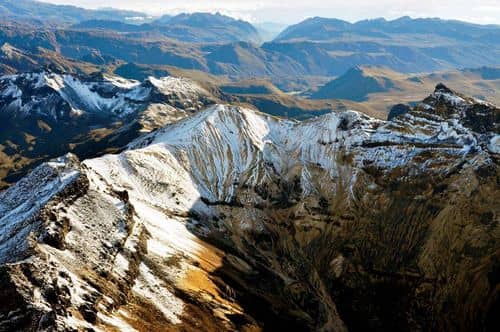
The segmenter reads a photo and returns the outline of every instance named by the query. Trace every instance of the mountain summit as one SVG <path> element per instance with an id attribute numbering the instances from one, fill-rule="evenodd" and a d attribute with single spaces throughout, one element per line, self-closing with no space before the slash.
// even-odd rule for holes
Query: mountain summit
<path id="1" fill-rule="evenodd" d="M 327 99 L 331 98 L 336 99 L 345 99 L 357 101 L 365 101 L 369 93 L 385 92 L 394 87 L 394 84 L 389 77 L 383 75 L 378 73 L 370 73 L 370 68 L 364 68 L 357 66 L 348 70 L 346 73 L 322 86 L 319 90 L 312 94 L 312 99 Z"/>

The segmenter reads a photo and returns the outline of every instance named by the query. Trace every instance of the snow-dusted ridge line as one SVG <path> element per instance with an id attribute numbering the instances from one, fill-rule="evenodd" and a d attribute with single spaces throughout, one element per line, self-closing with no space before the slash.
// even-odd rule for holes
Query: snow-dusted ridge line
<path id="1" fill-rule="evenodd" d="M 141 108 L 145 104 L 149 103 L 155 93 L 167 99 L 179 100 L 188 107 L 200 108 L 196 101 L 201 97 L 209 98 L 210 93 L 193 81 L 184 78 L 168 77 L 158 78 L 150 77 L 142 82 L 127 79 L 117 76 L 106 74 L 95 76 L 82 77 L 74 75 L 44 72 L 0 76 L 0 100 L 4 99 L 5 106 L 0 107 L 0 111 L 4 109 L 21 112 L 24 116 L 28 116 L 34 112 L 43 115 L 49 116 L 55 119 L 61 116 L 60 104 L 65 102 L 71 110 L 71 116 L 79 116 L 83 114 L 108 114 L 120 117 L 125 117 Z M 31 96 L 31 100 L 25 100 L 21 98 L 23 94 Z"/>
<path id="2" fill-rule="evenodd" d="M 388 171 L 394 168 L 408 165 L 411 160 L 427 149 L 441 149 L 458 160 L 465 158 L 471 149 L 482 150 L 478 136 L 455 119 L 435 121 L 419 118 L 417 113 L 405 115 L 391 122 L 376 120 L 355 111 L 335 112 L 303 122 L 280 119 L 248 109 L 226 105 L 214 105 L 204 111 L 147 135 L 131 143 L 124 155 L 151 155 L 167 153 L 175 158 L 180 165 L 193 179 L 198 192 L 197 196 L 202 196 L 213 201 L 231 201 L 235 188 L 233 184 L 248 181 L 254 186 L 271 175 L 265 165 L 270 165 L 280 174 L 293 164 L 305 167 L 304 176 L 309 172 L 308 168 L 320 166 L 334 176 L 339 174 L 336 158 L 339 153 L 352 154 L 357 168 L 361 169 L 368 163 Z M 414 166 L 432 169 L 433 162 Z M 95 162 L 87 161 L 89 165 Z"/>

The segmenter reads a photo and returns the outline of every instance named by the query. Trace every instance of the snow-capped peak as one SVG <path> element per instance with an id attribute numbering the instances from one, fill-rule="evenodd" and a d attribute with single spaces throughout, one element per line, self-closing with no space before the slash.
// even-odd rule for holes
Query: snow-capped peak
<path id="1" fill-rule="evenodd" d="M 56 119 L 66 115 L 73 116 L 88 114 L 97 114 L 124 117 L 129 115 L 144 107 L 145 103 L 161 102 L 168 103 L 175 99 L 179 108 L 199 109 L 211 97 L 209 93 L 194 82 L 184 79 L 168 77 L 158 79 L 151 77 L 142 83 L 107 74 L 88 76 L 81 76 L 48 72 L 39 72 L 4 76 L 0 78 L 0 99 L 3 99 L 0 107 L 0 111 L 5 110 L 12 112 L 19 112 L 25 116 L 35 113 Z M 205 100 L 200 102 L 200 97 Z M 30 98 L 22 98 L 23 95 Z"/>

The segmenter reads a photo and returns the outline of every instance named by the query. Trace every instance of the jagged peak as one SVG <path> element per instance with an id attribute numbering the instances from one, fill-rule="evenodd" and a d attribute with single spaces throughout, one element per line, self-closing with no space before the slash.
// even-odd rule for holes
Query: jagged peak
<path id="1" fill-rule="evenodd" d="M 440 92 L 451 93 L 455 93 L 445 85 L 442 83 L 438 83 L 435 88 L 435 91 L 433 92 Z"/>

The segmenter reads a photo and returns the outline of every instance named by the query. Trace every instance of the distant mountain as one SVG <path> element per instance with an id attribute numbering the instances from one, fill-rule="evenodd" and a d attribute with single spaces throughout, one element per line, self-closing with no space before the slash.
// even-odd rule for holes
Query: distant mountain
<path id="1" fill-rule="evenodd" d="M 0 19 L 13 19 L 22 21 L 27 20 L 29 21 L 36 20 L 49 23 L 74 23 L 86 20 L 99 19 L 111 19 L 120 21 L 137 22 L 143 22 L 149 19 L 148 15 L 140 12 L 107 8 L 103 9 L 91 10 L 69 5 L 58 5 L 42 2 L 30 0 L 0 0 Z"/>
<path id="2" fill-rule="evenodd" d="M 277 37 L 282 31 L 286 29 L 287 25 L 285 24 L 273 22 L 264 22 L 260 23 L 255 23 L 253 24 L 259 32 L 260 35 L 264 42 L 265 41 L 270 41 Z"/>
<path id="3" fill-rule="evenodd" d="M 400 72 L 426 72 L 446 69 L 485 66 L 498 66 L 500 57 L 500 25 L 480 25 L 457 21 L 434 19 L 413 19 L 406 17 L 391 21 L 382 19 L 361 21 L 353 24 L 340 20 L 315 17 L 289 27 L 284 31 L 271 43 L 264 44 L 264 48 L 282 52 L 298 61 L 306 67 L 311 74 L 322 72 L 331 75 L 339 75 L 355 65 L 369 65 L 384 66 Z"/>
<path id="4" fill-rule="evenodd" d="M 191 14 L 181 14 L 173 17 L 169 16 L 164 16 L 150 23 L 140 24 L 132 24 L 114 20 L 90 20 L 81 22 L 72 26 L 71 29 L 98 30 L 105 30 L 134 34 L 143 34 L 142 37 L 147 37 L 153 35 L 163 36 L 183 42 L 196 43 L 228 43 L 240 41 L 254 42 L 258 43 L 260 39 L 259 33 L 250 23 L 219 14 L 201 13 L 195 13 Z M 132 35 L 133 38 L 142 35 Z"/>
<path id="5" fill-rule="evenodd" d="M 238 80 L 256 78 L 267 78 L 287 91 L 303 91 L 309 89 L 311 82 L 325 82 L 333 77 L 342 75 L 351 68 L 358 66 L 368 66 L 384 67 L 403 73 L 415 73 L 432 72 L 462 68 L 499 67 L 500 43 L 488 42 L 499 28 L 495 26 L 473 26 L 469 38 L 447 37 L 433 33 L 431 28 L 425 34 L 408 32 L 395 34 L 385 25 L 393 26 L 398 21 L 365 21 L 354 24 L 337 20 L 316 31 L 341 31 L 354 28 L 363 31 L 365 25 L 372 26 L 380 25 L 390 32 L 362 34 L 357 33 L 343 33 L 333 40 L 280 40 L 286 34 L 296 31 L 291 28 L 275 41 L 259 45 L 251 41 L 256 38 L 256 30 L 250 24 L 218 14 L 197 13 L 166 17 L 154 22 L 136 25 L 124 22 L 95 19 L 76 23 L 71 26 L 45 27 L 27 22 L 0 22 L 0 39 L 16 48 L 37 55 L 42 49 L 57 53 L 62 57 L 92 64 L 96 66 L 112 65 L 118 62 L 150 66 L 174 66 L 184 69 L 197 70 Z M 400 19 L 403 31 L 409 31 L 408 25 L 417 24 L 420 20 Z M 439 26 L 466 24 L 439 20 Z M 306 21 L 308 25 L 316 26 L 317 19 Z M 495 77 L 496 73 L 484 73 L 486 77 Z M 2 66 L 2 72 L 10 72 Z"/>
<path id="6" fill-rule="evenodd" d="M 96 66 L 88 62 L 78 61 L 67 58 L 56 52 L 42 49 L 35 54 L 17 48 L 7 43 L 2 44 L 4 45 L 0 45 L 0 75 L 5 74 L 13 74 L 19 72 L 39 71 L 43 68 L 49 68 L 53 70 L 69 73 L 87 73 L 94 72 L 98 70 Z M 97 59 L 93 59 L 91 62 L 97 62 Z M 95 57 L 100 56 L 96 52 Z"/>
<path id="7" fill-rule="evenodd" d="M 394 87 L 394 82 L 388 77 L 367 74 L 363 68 L 359 67 L 356 67 L 349 70 L 343 75 L 329 82 L 312 95 L 312 99 L 325 99 L 329 98 L 336 99 L 346 99 L 360 102 L 366 100 L 369 93 L 385 92 Z"/>
<path id="8" fill-rule="evenodd" d="M 346 30 L 351 25 L 349 22 L 337 19 L 316 17 L 307 19 L 297 24 L 288 27 L 275 38 L 275 41 L 289 41 L 293 39 L 308 40 L 328 40 L 333 38 L 335 34 Z"/>
<path id="9" fill-rule="evenodd" d="M 223 44 L 206 44 L 186 43 L 170 39 L 149 38 L 136 38 L 118 32 L 107 30 L 47 29 L 41 28 L 34 31 L 32 27 L 16 24 L 0 24 L 0 39 L 19 49 L 35 54 L 39 53 L 41 49 L 49 50 L 79 61 L 90 62 L 96 65 L 111 64 L 118 60 L 130 63 L 146 65 L 168 65 L 186 69 L 198 70 L 218 75 L 226 75 L 237 78 L 260 77 L 266 76 L 279 79 L 292 76 L 301 77 L 307 73 L 302 66 L 291 58 L 278 52 L 261 48 L 255 44 L 248 42 L 239 42 Z"/>
<path id="10" fill-rule="evenodd" d="M 199 12 L 197 13 L 182 13 L 167 19 L 166 23 L 171 24 L 176 24 L 193 27 L 199 28 L 203 28 L 209 26 L 221 26 L 227 25 L 238 26 L 242 30 L 254 31 L 253 26 L 247 22 L 242 20 L 238 20 L 228 16 L 217 13 L 213 14 L 204 12 Z"/>
<path id="11" fill-rule="evenodd" d="M 432 73 L 414 74 L 403 74 L 384 67 L 364 66 L 358 66 L 348 70 L 343 74 L 316 89 L 302 95 L 315 99 L 341 99 L 344 104 L 347 100 L 355 102 L 351 107 L 380 118 L 385 118 L 395 104 L 405 103 L 410 105 L 414 105 L 425 96 L 425 92 L 440 83 L 444 83 L 449 87 L 478 99 L 500 104 L 500 72 L 499 67 L 484 67 L 472 69 L 440 71 Z M 402 107 L 398 107 L 393 111 L 397 114 Z"/>
<path id="12" fill-rule="evenodd" d="M 184 13 L 176 16 L 163 18 L 153 22 L 153 25 L 162 25 L 161 32 L 169 37 L 186 42 L 207 42 L 218 43 L 244 41 L 251 42 L 260 42 L 260 37 L 258 31 L 250 23 L 217 13 L 216 14 L 206 13 L 196 13 L 188 14 Z"/>
<path id="13" fill-rule="evenodd" d="M 274 41 L 294 41 L 298 40 L 321 41 L 332 41 L 349 39 L 353 40 L 365 37 L 376 39 L 389 40 L 396 42 L 397 37 L 406 36 L 406 40 L 411 39 L 415 41 L 425 36 L 433 36 L 427 41 L 431 43 L 437 42 L 436 36 L 450 41 L 465 41 L 469 42 L 480 41 L 487 43 L 500 43 L 500 26 L 496 25 L 482 25 L 453 20 L 444 20 L 436 18 L 423 18 L 413 19 L 409 17 L 402 17 L 398 19 L 389 21 L 384 19 L 365 20 L 354 23 L 330 18 L 315 17 L 291 26 L 284 30 Z M 405 42 L 401 40 L 398 42 Z"/>

